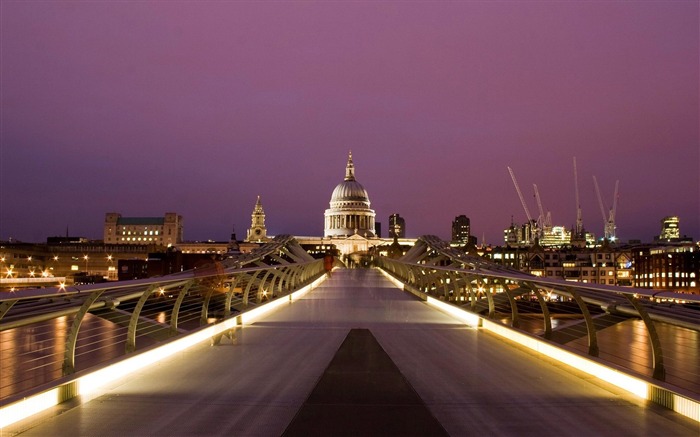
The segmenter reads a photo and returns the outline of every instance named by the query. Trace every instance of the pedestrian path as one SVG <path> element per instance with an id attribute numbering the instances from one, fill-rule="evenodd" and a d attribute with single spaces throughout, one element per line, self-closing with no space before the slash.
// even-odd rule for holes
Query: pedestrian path
<path id="1" fill-rule="evenodd" d="M 104 395 L 54 416 L 23 432 L 22 436 L 73 435 L 126 436 L 268 436 L 293 435 L 444 435 L 579 436 L 583 435 L 646 436 L 699 436 L 698 424 L 653 404 L 648 405 L 611 387 L 477 329 L 473 329 L 397 288 L 377 270 L 338 270 L 320 286 L 301 299 L 238 331 L 233 340 L 225 339 L 220 346 L 198 345 L 129 379 L 113 384 Z"/>

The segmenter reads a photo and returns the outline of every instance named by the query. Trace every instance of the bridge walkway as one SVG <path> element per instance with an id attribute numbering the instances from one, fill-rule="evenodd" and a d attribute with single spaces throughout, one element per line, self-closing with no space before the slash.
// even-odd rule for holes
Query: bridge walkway
<path id="1" fill-rule="evenodd" d="M 51 415 L 20 434 L 24 436 L 69 435 L 268 436 L 295 435 L 439 435 L 445 431 L 450 435 L 576 436 L 589 435 L 639 436 L 698 436 L 698 424 L 654 404 L 639 401 L 613 387 L 513 345 L 493 335 L 467 327 L 395 287 L 376 270 L 338 270 L 318 288 L 293 303 L 238 331 L 234 340 L 225 339 L 219 346 L 199 345 L 121 382 L 113 383 L 103 395 L 71 408 L 59 407 Z M 351 332 L 369 332 L 438 423 L 438 428 L 404 427 L 401 418 L 402 401 L 393 405 L 379 392 L 406 391 L 405 386 L 386 384 L 369 399 L 343 393 L 354 389 L 331 373 L 349 355 L 341 353 Z M 382 383 L 375 370 L 367 368 L 365 381 Z M 381 411 L 372 422 L 358 411 Z M 361 359 L 364 345 L 349 354 Z M 313 421 L 313 408 L 324 417 Z M 382 358 L 368 359 L 370 367 Z M 365 350 L 367 356 L 382 352 Z"/>

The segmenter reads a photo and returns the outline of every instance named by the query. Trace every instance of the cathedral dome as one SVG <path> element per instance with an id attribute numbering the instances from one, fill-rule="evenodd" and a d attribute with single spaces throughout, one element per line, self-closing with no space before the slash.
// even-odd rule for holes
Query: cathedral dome
<path id="1" fill-rule="evenodd" d="M 375 236 L 375 213 L 370 207 L 370 201 L 366 190 L 355 178 L 353 161 L 351 152 L 348 157 L 345 179 L 335 187 L 332 194 L 329 207 L 324 214 L 325 218 L 324 237 L 335 237 L 350 236 L 356 234 L 363 236 L 371 237 Z"/>
<path id="2" fill-rule="evenodd" d="M 336 186 L 331 196 L 330 205 L 331 208 L 341 208 L 349 206 L 359 206 L 369 208 L 370 204 L 369 198 L 366 190 L 360 183 L 356 181 L 354 171 L 354 164 L 352 160 L 352 155 L 350 152 L 348 159 L 346 170 L 346 174 L 344 180 Z"/>
<path id="3" fill-rule="evenodd" d="M 345 180 L 336 186 L 332 194 L 330 202 L 332 203 L 341 202 L 362 202 L 369 205 L 369 200 L 367 192 L 360 183 L 353 179 L 354 180 Z"/>

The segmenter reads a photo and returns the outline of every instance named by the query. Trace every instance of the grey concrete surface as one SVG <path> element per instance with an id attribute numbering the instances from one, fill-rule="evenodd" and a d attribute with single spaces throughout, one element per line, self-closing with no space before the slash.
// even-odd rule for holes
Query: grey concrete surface
<path id="1" fill-rule="evenodd" d="M 646 404 L 568 368 L 539 357 L 487 333 L 465 327 L 451 317 L 397 289 L 376 270 L 340 270 L 316 290 L 239 332 L 235 342 L 226 341 L 219 347 L 199 346 L 146 370 L 124 382 L 116 383 L 103 395 L 25 429 L 21 436 L 277 436 L 282 434 L 311 393 L 351 328 L 368 328 L 449 435 L 562 436 L 699 436 L 700 426 L 668 410 Z M 14 434 L 19 428 L 4 430 L 4 435 Z"/>

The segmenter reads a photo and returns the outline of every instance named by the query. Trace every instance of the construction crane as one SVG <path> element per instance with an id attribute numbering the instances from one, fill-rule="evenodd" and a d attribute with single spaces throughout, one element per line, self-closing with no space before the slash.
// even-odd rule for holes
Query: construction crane
<path id="1" fill-rule="evenodd" d="M 606 231 L 610 236 L 611 241 L 616 241 L 616 212 L 618 200 L 619 188 L 619 180 L 616 180 L 614 193 L 613 198 L 613 206 L 610 213 L 606 227 Z"/>
<path id="2" fill-rule="evenodd" d="M 548 211 L 545 216 L 544 210 L 538 188 L 536 184 L 533 184 L 534 191 L 536 200 L 540 214 L 538 220 L 538 227 L 544 231 L 548 229 L 551 230 L 552 225 L 551 220 L 551 212 Z"/>
<path id="3" fill-rule="evenodd" d="M 513 171 L 510 167 L 507 167 L 513 182 L 518 195 L 530 225 L 533 223 L 533 220 L 525 201 Z M 535 228 L 533 231 L 534 235 L 538 237 L 540 236 L 540 231 L 538 227 L 536 221 Z"/>
<path id="4" fill-rule="evenodd" d="M 574 235 L 578 238 L 582 238 L 584 232 L 582 216 L 582 210 L 580 204 L 577 168 L 577 164 L 576 157 L 573 158 L 574 172 L 575 189 L 576 209 L 576 220 L 575 231 Z"/>
<path id="5" fill-rule="evenodd" d="M 612 241 L 616 241 L 616 228 L 615 219 L 619 188 L 619 180 L 616 181 L 615 185 L 615 189 L 613 197 L 613 207 L 609 210 L 609 214 L 606 215 L 606 208 L 604 205 L 596 176 L 593 176 L 593 180 L 603 219 L 604 225 L 604 233 L 605 239 Z"/>

